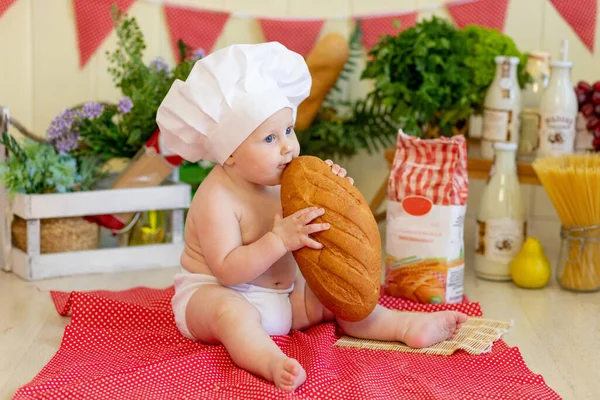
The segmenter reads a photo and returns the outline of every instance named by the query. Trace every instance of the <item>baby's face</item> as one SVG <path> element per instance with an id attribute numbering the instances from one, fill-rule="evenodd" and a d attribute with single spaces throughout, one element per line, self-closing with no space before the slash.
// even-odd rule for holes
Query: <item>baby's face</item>
<path id="1" fill-rule="evenodd" d="M 246 180 L 253 183 L 266 186 L 280 185 L 283 171 L 289 162 L 299 155 L 300 147 L 293 128 L 293 114 L 291 109 L 284 108 L 273 115 L 261 124 L 236 150 L 232 155 L 233 165 Z"/>

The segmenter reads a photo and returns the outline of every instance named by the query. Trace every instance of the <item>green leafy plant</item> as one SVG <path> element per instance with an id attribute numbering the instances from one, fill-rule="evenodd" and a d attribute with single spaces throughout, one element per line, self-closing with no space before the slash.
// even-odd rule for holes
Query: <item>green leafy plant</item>
<path id="1" fill-rule="evenodd" d="M 121 90 L 123 96 L 117 104 L 92 102 L 70 108 L 55 117 L 47 132 L 47 136 L 60 152 L 71 152 L 77 155 L 95 155 L 106 161 L 112 158 L 132 158 L 157 129 L 156 116 L 157 110 L 175 79 L 185 80 L 196 61 L 204 56 L 204 51 L 200 49 L 194 51 L 182 42 L 179 42 L 179 61 L 172 70 L 163 58 L 154 58 L 147 66 L 143 60 L 146 46 L 143 35 L 135 18 L 127 16 L 114 6 L 111 11 L 117 37 L 117 46 L 115 50 L 106 54 L 110 65 L 108 71 L 112 76 L 115 86 Z"/>
<path id="2" fill-rule="evenodd" d="M 434 17 L 423 21 L 395 36 L 386 35 L 369 51 L 370 58 L 361 76 L 362 79 L 373 79 L 375 87 L 370 94 L 375 102 L 383 107 L 387 107 L 387 115 L 408 134 L 421 135 L 433 127 L 438 128 L 441 134 L 449 135 L 456 124 L 468 117 L 471 112 L 471 106 L 477 99 L 469 89 L 471 76 L 471 72 L 463 61 L 469 56 L 468 43 L 465 36 L 460 34 L 456 28 L 445 20 Z"/>
<path id="3" fill-rule="evenodd" d="M 478 26 L 470 25 L 459 31 L 460 35 L 465 36 L 469 47 L 469 53 L 463 63 L 471 70 L 472 76 L 470 83 L 469 90 L 473 95 L 475 99 L 472 105 L 474 114 L 478 114 L 482 113 L 486 93 L 495 76 L 496 70 L 495 57 L 499 55 L 511 56 L 519 58 L 519 63 L 517 67 L 517 77 L 522 90 L 530 77 L 526 70 L 527 56 L 525 53 L 521 53 L 512 39 L 508 36 L 503 34 L 497 30 Z"/>
<path id="4" fill-rule="evenodd" d="M 22 146 L 12 137 L 11 138 L 5 131 L 0 142 L 5 145 L 9 153 L 7 161 L 0 164 L 0 180 L 11 196 L 17 193 L 32 194 L 57 193 L 90 190 L 104 175 L 98 168 L 97 160 L 92 157 L 84 157 L 79 161 L 70 154 L 59 153 L 51 144 L 36 142 L 26 138 Z"/>

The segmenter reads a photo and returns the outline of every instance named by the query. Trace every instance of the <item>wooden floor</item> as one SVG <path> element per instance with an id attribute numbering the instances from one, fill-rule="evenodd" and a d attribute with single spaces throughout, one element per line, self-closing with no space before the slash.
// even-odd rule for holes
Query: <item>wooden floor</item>
<path id="1" fill-rule="evenodd" d="M 519 347 L 528 366 L 536 373 L 542 374 L 548 384 L 565 399 L 600 399 L 600 293 L 590 294 L 574 294 L 560 290 L 554 281 L 546 289 L 533 291 L 519 289 L 510 283 L 495 283 L 477 280 L 468 268 L 465 282 L 467 295 L 474 301 L 480 301 L 485 317 L 514 320 L 516 326 L 504 337 L 509 345 Z M 75 277 L 28 283 L 9 273 L 0 272 L 0 399 L 10 399 L 17 389 L 31 380 L 56 352 L 59 346 L 64 328 L 70 319 L 57 315 L 47 290 L 87 290 L 100 289 L 117 290 L 137 286 L 163 288 L 169 286 L 175 269 L 167 269 L 120 274 Z"/>

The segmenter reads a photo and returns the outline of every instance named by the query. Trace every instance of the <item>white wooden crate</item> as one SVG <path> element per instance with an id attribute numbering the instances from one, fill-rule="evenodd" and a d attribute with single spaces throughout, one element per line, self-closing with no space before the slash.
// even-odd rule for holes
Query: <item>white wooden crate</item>
<path id="1" fill-rule="evenodd" d="M 177 182 L 168 182 L 164 185 L 145 188 L 134 188 L 112 189 L 60 194 L 24 195 L 16 195 L 11 203 L 12 213 L 27 221 L 27 253 L 15 248 L 11 248 L 9 257 L 5 257 L 5 264 L 9 262 L 9 269 L 25 280 L 37 280 L 62 276 L 93 273 L 105 273 L 177 266 L 183 247 L 184 209 L 189 207 L 191 200 L 191 188 L 188 184 Z M 93 250 L 46 254 L 40 254 L 40 219 L 145 211 L 150 210 L 172 210 L 172 243 L 112 248 L 102 248 Z M 4 196 L 1 201 L 8 201 Z"/>

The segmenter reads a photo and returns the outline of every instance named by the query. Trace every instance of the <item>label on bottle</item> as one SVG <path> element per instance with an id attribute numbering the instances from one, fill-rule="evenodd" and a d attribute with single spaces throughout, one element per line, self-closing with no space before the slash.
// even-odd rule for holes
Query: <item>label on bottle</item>
<path id="1" fill-rule="evenodd" d="M 499 263 L 508 264 L 520 250 L 526 234 L 526 222 L 507 218 L 491 219 L 485 222 L 477 220 L 476 231 L 476 248 L 475 252 L 482 255 L 488 260 Z"/>
<path id="2" fill-rule="evenodd" d="M 496 109 L 485 107 L 483 114 L 483 138 L 493 142 L 504 142 L 510 140 L 510 123 L 512 119 L 512 112 L 510 111 Z"/>
<path id="3" fill-rule="evenodd" d="M 528 154 L 533 152 L 539 147 L 539 132 L 541 121 L 540 114 L 532 109 L 524 109 L 521 113 L 521 132 L 519 144 L 519 152 L 523 154 Z"/>
<path id="4" fill-rule="evenodd" d="M 539 151 L 540 155 L 556 155 L 573 153 L 575 137 L 575 117 L 566 113 L 554 113 L 550 114 L 542 114 L 540 133 Z"/>

